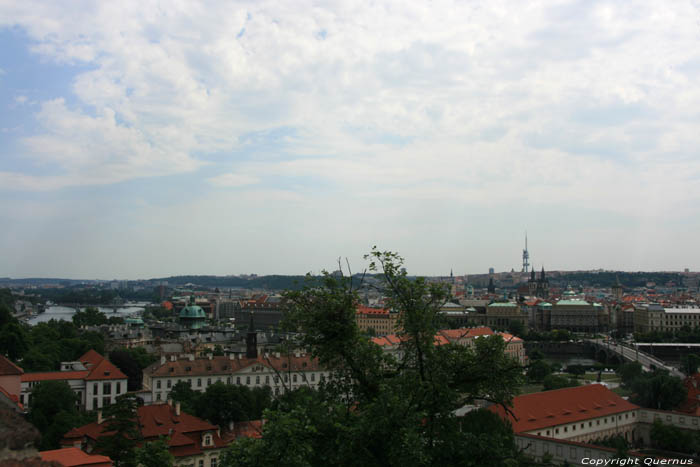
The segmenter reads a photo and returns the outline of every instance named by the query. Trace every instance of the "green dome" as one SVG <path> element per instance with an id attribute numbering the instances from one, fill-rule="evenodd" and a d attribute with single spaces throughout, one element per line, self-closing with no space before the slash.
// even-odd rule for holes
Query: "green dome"
<path id="1" fill-rule="evenodd" d="M 196 305 L 191 304 L 183 308 L 180 312 L 179 317 L 187 319 L 196 319 L 200 318 L 202 319 L 206 319 L 206 314 L 202 308 Z"/>
<path id="2" fill-rule="evenodd" d="M 144 324 L 143 320 L 142 319 L 137 317 L 138 318 L 126 318 L 125 321 L 126 324 L 140 325 Z"/>

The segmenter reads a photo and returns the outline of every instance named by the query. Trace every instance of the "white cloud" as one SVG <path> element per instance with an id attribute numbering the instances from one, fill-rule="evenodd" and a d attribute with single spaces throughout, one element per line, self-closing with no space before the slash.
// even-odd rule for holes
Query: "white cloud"
<path id="1" fill-rule="evenodd" d="M 209 172 L 208 185 L 240 188 L 235 194 L 273 203 L 288 200 L 312 218 L 315 195 L 334 200 L 345 197 L 402 212 L 412 212 L 413 204 L 474 205 L 496 208 L 518 204 L 544 205 L 646 220 L 651 209 L 667 220 L 699 215 L 696 188 L 699 173 L 697 122 L 700 99 L 700 51 L 697 45 L 697 10 L 689 3 L 578 1 L 513 2 L 504 0 L 465 2 L 335 1 L 330 3 L 261 1 L 181 3 L 164 6 L 155 1 L 89 2 L 70 8 L 57 4 L 28 1 L 0 4 L 0 25 L 20 25 L 32 40 L 32 50 L 44 60 L 85 66 L 73 81 L 71 100 L 57 97 L 43 103 L 37 117 L 42 130 L 24 139 L 26 170 L 13 166 L 0 174 L 5 188 L 41 190 L 194 171 L 207 159 L 220 173 Z M 269 179 L 285 188 L 263 197 Z M 276 129 L 290 130 L 271 144 Z M 398 237 L 418 226 L 405 224 Z M 36 166 L 52 175 L 36 175 Z M 356 212 L 351 217 L 359 223 L 364 217 Z"/>
<path id="2" fill-rule="evenodd" d="M 207 179 L 208 182 L 213 185 L 219 187 L 239 187 L 258 183 L 260 179 L 256 177 L 244 174 L 227 173 L 229 174 L 223 174 Z"/>

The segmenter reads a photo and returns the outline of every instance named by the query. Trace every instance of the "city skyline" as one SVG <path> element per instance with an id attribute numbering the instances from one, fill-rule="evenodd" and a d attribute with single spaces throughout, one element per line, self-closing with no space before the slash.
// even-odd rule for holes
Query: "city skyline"
<path id="1" fill-rule="evenodd" d="M 168 10 L 148 1 L 67 5 L 26 1 L 0 4 L 0 170 L 0 277 L 141 278 L 191 274 L 300 274 L 337 269 L 336 257 L 348 258 L 353 271 L 365 268 L 362 257 L 373 245 L 402 254 L 411 275 L 475 274 L 489 269 L 519 271 L 525 229 L 533 269 L 561 270 L 700 270 L 698 185 L 700 177 L 697 128 L 700 93 L 699 9 L 695 3 L 550 1 L 531 6 L 509 2 L 438 2 L 429 6 L 399 2 L 334 2 L 321 6 L 310 3 L 250 2 L 169 5 Z"/>

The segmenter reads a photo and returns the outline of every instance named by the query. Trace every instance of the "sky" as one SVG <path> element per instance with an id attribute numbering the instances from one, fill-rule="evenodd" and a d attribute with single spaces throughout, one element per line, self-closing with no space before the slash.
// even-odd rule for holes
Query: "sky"
<path id="1" fill-rule="evenodd" d="M 411 274 L 437 275 L 519 270 L 526 230 L 531 260 L 536 269 L 699 270 L 700 259 L 700 1 L 451 1 L 417 2 L 370 0 L 326 1 L 129 1 L 0 1 L 0 277 L 145 278 L 185 274 L 299 274 L 337 269 L 337 258 L 346 258 L 355 273 L 366 267 L 363 257 L 373 246 L 401 253 Z"/>

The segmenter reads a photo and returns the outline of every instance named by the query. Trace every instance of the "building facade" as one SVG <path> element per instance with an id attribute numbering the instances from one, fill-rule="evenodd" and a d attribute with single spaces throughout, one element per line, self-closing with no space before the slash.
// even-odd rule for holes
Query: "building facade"
<path id="1" fill-rule="evenodd" d="M 396 333 L 401 331 L 397 328 L 398 324 L 399 313 L 381 308 L 374 308 L 363 306 L 358 306 L 356 310 L 356 322 L 360 331 L 364 333 L 368 333 L 378 335 L 384 335 Z"/>
<path id="2" fill-rule="evenodd" d="M 285 355 L 275 353 L 261 355 L 251 358 L 240 355 L 220 356 L 209 356 L 205 358 L 196 358 L 192 355 L 164 357 L 144 370 L 143 384 L 145 389 L 149 390 L 154 403 L 167 400 L 172 389 L 178 382 L 186 382 L 193 390 L 204 392 L 210 386 L 218 382 L 228 384 L 243 385 L 251 388 L 269 386 L 275 395 L 304 386 L 317 388 L 320 382 L 329 376 L 329 372 L 320 367 L 317 360 L 303 354 Z"/>
<path id="3" fill-rule="evenodd" d="M 49 372 L 25 373 L 21 376 L 21 388 L 20 401 L 26 408 L 31 407 L 31 394 L 35 386 L 44 381 L 65 381 L 78 397 L 78 403 L 81 409 L 88 410 L 95 410 L 113 404 L 117 396 L 127 393 L 127 376 L 108 360 L 93 350 L 90 350 L 77 361 L 73 362 L 61 362 L 61 371 Z"/>
<path id="4" fill-rule="evenodd" d="M 634 332 L 646 333 L 653 331 L 668 331 L 675 332 L 679 331 L 682 327 L 687 326 L 693 329 L 700 325 L 700 308 L 693 307 L 681 308 L 666 308 L 661 305 L 655 304 L 640 304 L 634 306 Z"/>

